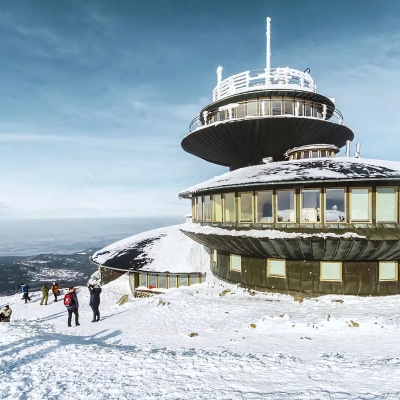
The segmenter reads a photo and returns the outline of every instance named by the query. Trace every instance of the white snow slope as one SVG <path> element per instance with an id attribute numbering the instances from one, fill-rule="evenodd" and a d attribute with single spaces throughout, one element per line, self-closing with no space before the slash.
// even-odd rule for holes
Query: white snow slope
<path id="1" fill-rule="evenodd" d="M 40 293 L 33 294 L 31 303 L 24 304 L 18 295 L 0 298 L 0 307 L 9 304 L 13 310 L 12 323 L 0 323 L 0 399 L 14 399 L 187 399 L 396 399 L 400 398 L 400 296 L 380 297 L 327 296 L 298 302 L 289 296 L 250 292 L 214 279 L 209 273 L 206 283 L 170 290 L 164 294 L 144 299 L 133 299 L 121 306 L 116 304 L 122 295 L 130 293 L 127 276 L 103 287 L 101 299 L 101 321 L 93 324 L 87 288 L 81 288 L 78 294 L 80 302 L 80 326 L 67 328 L 67 313 L 62 301 L 40 306 Z"/>

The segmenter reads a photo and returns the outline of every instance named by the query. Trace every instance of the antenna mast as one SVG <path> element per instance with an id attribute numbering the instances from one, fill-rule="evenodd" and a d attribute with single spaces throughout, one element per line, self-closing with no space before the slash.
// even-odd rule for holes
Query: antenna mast
<path id="1" fill-rule="evenodd" d="M 270 30 L 270 26 L 271 18 L 267 16 L 266 23 L 266 71 L 266 75 L 267 73 L 266 79 L 266 83 L 269 84 L 270 82 L 270 69 L 271 67 L 270 63 L 271 59 L 270 44 L 270 39 L 271 35 Z"/>

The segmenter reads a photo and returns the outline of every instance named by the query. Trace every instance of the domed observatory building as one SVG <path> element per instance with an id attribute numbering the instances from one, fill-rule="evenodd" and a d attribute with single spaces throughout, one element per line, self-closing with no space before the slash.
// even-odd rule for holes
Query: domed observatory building
<path id="1" fill-rule="evenodd" d="M 343 115 L 335 106 L 334 100 L 317 93 L 315 84 L 308 69 L 303 72 L 289 68 L 270 68 L 270 18 L 267 22 L 267 53 L 265 69 L 245 72 L 222 79 L 222 66 L 217 69 L 217 85 L 213 91 L 213 102 L 201 110 L 190 126 L 188 135 L 181 141 L 184 150 L 209 162 L 228 167 L 229 172 L 182 191 L 178 197 L 192 200 L 192 223 L 187 224 L 181 230 L 193 240 L 211 249 L 211 272 L 221 279 L 257 290 L 292 294 L 301 293 L 311 296 L 326 294 L 385 295 L 400 293 L 398 274 L 400 251 L 399 201 L 400 163 L 360 158 L 360 144 L 350 155 L 350 143 L 354 137 L 352 130 L 345 125 Z M 335 157 L 340 149 L 346 145 L 346 157 Z"/>

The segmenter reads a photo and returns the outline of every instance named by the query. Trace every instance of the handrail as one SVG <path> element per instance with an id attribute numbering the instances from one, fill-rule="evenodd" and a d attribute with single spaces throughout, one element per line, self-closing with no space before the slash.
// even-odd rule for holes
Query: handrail
<path id="1" fill-rule="evenodd" d="M 221 81 L 213 90 L 213 101 L 221 100 L 226 97 L 251 90 L 274 89 L 296 89 L 300 88 L 306 91 L 316 92 L 316 85 L 310 74 L 286 67 L 287 68 L 272 68 L 269 70 L 265 69 L 246 71 L 229 77 Z"/>
<path id="2" fill-rule="evenodd" d="M 343 125 L 344 121 L 342 113 L 336 108 L 321 103 L 306 101 L 301 103 L 295 100 L 283 100 L 279 98 L 271 99 L 248 100 L 238 103 L 233 103 L 204 112 L 196 116 L 191 122 L 189 126 L 189 132 L 219 123 L 246 119 L 269 118 L 282 118 L 289 117 L 318 119 L 341 125 Z M 279 101 L 281 106 L 276 106 Z M 287 109 L 291 107 L 291 111 Z"/>

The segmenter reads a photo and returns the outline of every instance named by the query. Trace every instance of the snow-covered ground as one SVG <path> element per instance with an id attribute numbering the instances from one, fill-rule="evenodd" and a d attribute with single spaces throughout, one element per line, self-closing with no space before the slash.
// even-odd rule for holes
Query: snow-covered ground
<path id="1" fill-rule="evenodd" d="M 39 306 L 39 293 L 34 293 L 32 303 L 24 304 L 18 295 L 0 298 L 0 305 L 9 304 L 13 310 L 11 323 L 0 323 L 0 399 L 13 399 L 233 399 L 400 399 L 400 296 L 373 298 L 329 296 L 297 302 L 290 296 L 249 292 L 209 277 L 205 283 L 168 291 L 161 295 L 143 299 L 133 299 L 121 306 L 116 304 L 123 294 L 129 294 L 128 279 L 124 277 L 104 287 L 101 300 L 101 322 L 92 323 L 87 288 L 81 288 L 78 294 L 80 302 L 80 326 L 67 328 L 67 314 L 62 301 Z"/>

